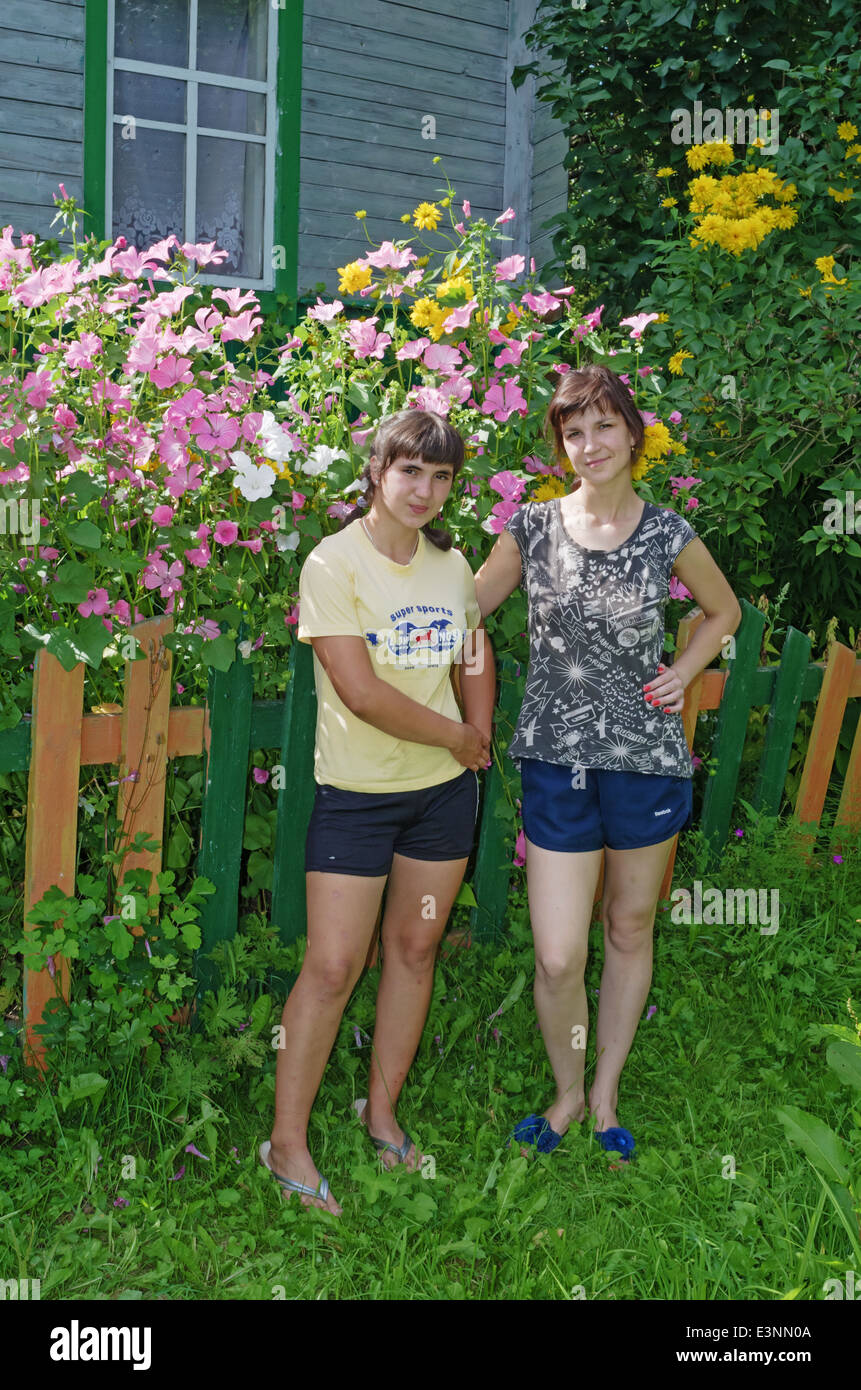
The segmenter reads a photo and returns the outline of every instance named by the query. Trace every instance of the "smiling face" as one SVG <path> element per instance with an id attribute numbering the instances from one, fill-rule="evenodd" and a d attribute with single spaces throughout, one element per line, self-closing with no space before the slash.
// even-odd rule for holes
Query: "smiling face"
<path id="1" fill-rule="evenodd" d="M 376 485 L 371 511 L 380 504 L 401 524 L 416 528 L 432 522 L 444 505 L 452 486 L 454 473 L 453 464 L 429 463 L 420 458 L 412 459 L 398 455 L 380 475 L 377 460 L 372 457 L 372 478 Z"/>
<path id="2" fill-rule="evenodd" d="M 630 471 L 635 440 L 626 422 L 620 414 L 612 410 L 604 410 L 592 405 L 584 411 L 570 413 L 562 423 L 562 440 L 565 451 L 579 479 L 602 483 L 613 480 L 626 470 Z"/>

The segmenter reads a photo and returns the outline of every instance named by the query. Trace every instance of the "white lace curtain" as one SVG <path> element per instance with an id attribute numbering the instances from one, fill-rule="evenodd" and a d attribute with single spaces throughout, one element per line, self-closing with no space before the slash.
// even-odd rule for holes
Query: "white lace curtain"
<path id="1" fill-rule="evenodd" d="M 114 107 L 116 116 L 136 115 L 135 125 L 114 123 L 113 158 L 113 235 L 123 235 L 140 249 L 172 233 L 182 240 L 214 242 L 231 254 L 220 268 L 221 275 L 260 279 L 263 273 L 262 211 L 264 206 L 265 146 L 241 139 L 198 134 L 196 144 L 195 227 L 186 226 L 186 131 L 156 129 L 137 123 L 163 109 L 161 119 L 185 126 L 184 82 L 158 74 L 159 65 L 188 67 L 189 0 L 116 0 L 116 58 L 131 58 L 154 65 L 151 73 L 116 72 L 124 110 Z M 197 0 L 197 71 L 259 81 L 265 80 L 267 65 L 267 0 Z M 225 108 L 239 128 L 260 133 L 259 96 L 225 88 Z"/>

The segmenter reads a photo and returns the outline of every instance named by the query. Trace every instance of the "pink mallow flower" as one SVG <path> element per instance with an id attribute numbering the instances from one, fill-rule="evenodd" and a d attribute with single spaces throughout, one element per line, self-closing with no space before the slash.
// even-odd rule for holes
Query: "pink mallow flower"
<path id="1" fill-rule="evenodd" d="M 369 319 L 361 320 L 352 320 L 349 325 L 348 332 L 352 349 L 356 357 L 361 360 L 371 357 L 382 358 L 386 347 L 393 341 L 388 333 L 377 333 L 375 326 L 377 319 L 377 315 Z"/>
<path id="2" fill-rule="evenodd" d="M 88 617 L 94 614 L 100 617 L 109 612 L 111 607 L 107 589 L 99 588 L 95 590 L 89 590 L 86 600 L 78 605 L 78 611 L 82 617 Z"/>
<path id="3" fill-rule="evenodd" d="M 671 576 L 669 584 L 669 594 L 672 599 L 677 599 L 682 600 L 689 599 L 693 596 L 683 583 L 674 576 Z"/>
<path id="4" fill-rule="evenodd" d="M 214 538 L 216 542 L 221 545 L 228 546 L 232 545 L 236 542 L 239 532 L 238 526 L 235 522 L 227 520 L 220 520 L 215 527 Z"/>
<path id="5" fill-rule="evenodd" d="M 620 326 L 630 326 L 630 337 L 636 340 L 640 339 L 645 328 L 650 322 L 657 320 L 659 314 L 640 314 L 620 320 Z"/>
<path id="6" fill-rule="evenodd" d="M 518 379 L 515 377 L 493 386 L 488 390 L 481 408 L 483 413 L 490 414 L 500 423 L 507 421 L 512 413 L 519 412 L 524 418 L 527 413 L 527 403 L 518 383 Z"/>
<path id="7" fill-rule="evenodd" d="M 525 270 L 525 257 L 520 254 L 514 254 L 501 261 L 495 266 L 494 271 L 497 282 L 512 281 Z"/>
<path id="8" fill-rule="evenodd" d="M 504 501 L 518 503 L 522 496 L 526 486 L 525 480 L 519 479 L 509 469 L 493 475 L 489 480 L 489 486 L 494 490 L 499 493 Z"/>

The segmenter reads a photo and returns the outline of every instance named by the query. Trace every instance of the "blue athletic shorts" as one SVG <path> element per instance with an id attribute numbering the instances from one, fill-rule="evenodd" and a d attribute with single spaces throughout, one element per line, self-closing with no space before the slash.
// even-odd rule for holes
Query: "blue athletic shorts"
<path id="1" fill-rule="evenodd" d="M 446 782 L 418 790 L 393 793 L 361 793 L 318 783 L 306 840 L 305 870 L 373 877 L 389 874 L 394 853 L 425 861 L 455 860 L 469 857 L 473 846 L 479 794 L 477 773 L 465 768 L 462 774 Z"/>
<path id="2" fill-rule="evenodd" d="M 525 758 L 521 760 L 523 826 L 526 838 L 538 847 L 561 852 L 585 852 L 607 847 L 617 850 L 640 848 L 663 842 L 690 824 L 692 812 L 692 778 L 598 769 L 576 769 L 569 766 Z"/>

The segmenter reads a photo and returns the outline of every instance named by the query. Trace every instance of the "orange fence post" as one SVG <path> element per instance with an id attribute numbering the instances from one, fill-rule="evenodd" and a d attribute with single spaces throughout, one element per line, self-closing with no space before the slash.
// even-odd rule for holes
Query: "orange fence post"
<path id="1" fill-rule="evenodd" d="M 117 812 L 128 844 L 140 830 L 161 843 L 163 837 L 166 771 L 171 689 L 172 654 L 163 641 L 164 634 L 173 630 L 173 617 L 161 616 L 130 628 L 131 633 L 138 641 L 147 659 L 126 663 Z M 149 894 L 158 892 L 155 876 L 161 869 L 162 853 L 161 845 L 157 850 L 126 853 L 117 877 L 119 895 L 124 877 L 133 869 L 142 868 L 151 871 Z M 144 928 L 139 925 L 132 928 L 134 935 L 143 935 Z"/>
<path id="2" fill-rule="evenodd" d="M 806 757 L 798 790 L 793 818 L 799 827 L 819 826 L 845 709 L 853 684 L 856 662 L 854 651 L 834 641 L 829 647 L 826 667 L 818 699 Z M 814 832 L 799 834 L 799 843 L 802 848 L 809 848 L 817 838 Z M 848 788 L 852 798 L 852 783 L 848 772 L 843 796 Z M 858 739 L 856 735 L 853 757 L 857 754 Z"/>
<path id="3" fill-rule="evenodd" d="M 35 654 L 25 851 L 24 931 L 35 929 L 25 921 L 28 913 L 50 887 L 55 886 L 68 895 L 74 894 L 84 667 L 79 663 L 68 673 L 51 653 L 44 649 Z M 45 1071 L 45 1048 L 42 1038 L 33 1030 L 42 1023 L 44 1006 L 58 994 L 68 1000 L 70 977 L 68 964 L 61 956 L 54 956 L 54 979 L 47 968 L 41 971 L 24 969 L 24 1054 L 26 1063 Z"/>

